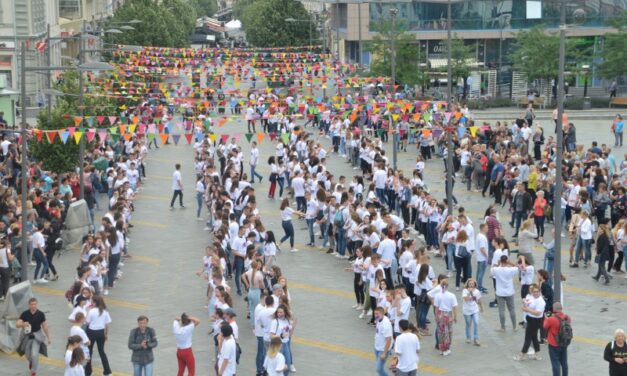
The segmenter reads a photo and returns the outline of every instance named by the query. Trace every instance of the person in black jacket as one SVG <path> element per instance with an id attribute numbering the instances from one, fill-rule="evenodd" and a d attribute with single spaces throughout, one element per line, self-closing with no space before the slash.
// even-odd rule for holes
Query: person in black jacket
<path id="1" fill-rule="evenodd" d="M 157 347 L 158 343 L 154 329 L 148 326 L 148 318 L 142 315 L 137 318 L 138 326 L 130 331 L 128 342 L 128 348 L 133 351 L 131 359 L 134 370 L 134 375 L 139 376 L 152 376 L 153 372 L 153 363 L 154 361 L 153 348 Z"/>
<path id="2" fill-rule="evenodd" d="M 541 293 L 545 301 L 545 315 L 552 313 L 552 311 L 554 300 L 554 293 L 550 283 L 550 275 L 548 271 L 544 269 L 541 269 L 537 271 L 538 277 L 538 284 L 540 287 Z M 546 344 L 546 339 L 547 333 L 543 326 L 541 326 L 540 335 L 540 344 Z M 544 322 L 544 316 L 543 319 Z"/>
<path id="3" fill-rule="evenodd" d="M 614 337 L 614 341 L 609 342 L 606 346 L 604 352 L 604 359 L 609 362 L 609 376 L 623 376 L 627 375 L 627 347 L 625 343 L 625 332 L 621 329 L 616 329 Z"/>
<path id="4" fill-rule="evenodd" d="M 517 191 L 513 198 L 512 203 L 512 207 L 513 211 L 512 216 L 512 220 L 509 225 L 515 228 L 515 233 L 512 237 L 517 237 L 518 235 L 519 229 L 523 220 L 527 219 L 529 212 L 531 209 L 533 204 L 531 195 L 527 192 L 523 183 L 518 183 L 516 186 Z"/>
<path id="5" fill-rule="evenodd" d="M 598 282 L 601 275 L 605 278 L 605 285 L 608 285 L 611 278 L 606 269 L 605 266 L 610 256 L 610 234 L 609 229 L 606 224 L 600 224 L 598 228 L 598 236 L 596 242 L 596 248 L 598 259 L 598 270 L 596 276 L 591 277 Z"/>

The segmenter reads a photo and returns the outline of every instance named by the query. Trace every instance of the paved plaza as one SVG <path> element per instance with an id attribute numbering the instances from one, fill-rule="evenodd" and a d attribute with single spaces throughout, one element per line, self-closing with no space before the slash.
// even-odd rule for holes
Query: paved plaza
<path id="1" fill-rule="evenodd" d="M 148 179 L 136 202 L 129 251 L 134 256 L 125 263 L 123 277 L 106 299 L 113 320 L 106 348 L 115 376 L 130 375 L 132 370 L 127 342 L 129 330 L 136 326 L 136 316 L 147 315 L 160 340 L 155 352 L 155 375 L 168 376 L 177 374 L 176 349 L 171 327 L 174 318 L 184 312 L 203 319 L 193 335 L 198 375 L 215 375 L 213 340 L 207 334 L 211 329 L 205 307 L 205 282 L 194 274 L 201 269 L 204 250 L 212 234 L 203 230 L 204 223 L 196 221 L 195 181 L 192 148 L 182 141 L 179 145 L 165 145 L 149 154 L 146 174 Z M 330 375 L 374 375 L 373 329 L 353 311 L 352 273 L 344 271 L 349 263 L 326 254 L 323 249 L 306 247 L 305 221 L 295 220 L 297 253 L 287 252 L 287 246 L 278 256 L 278 262 L 288 279 L 296 325 L 292 346 L 297 374 L 307 376 Z M 625 327 L 627 312 L 627 280 L 618 274 L 607 287 L 590 279 L 593 269 L 568 269 L 568 254 L 565 248 L 564 273 L 567 279 L 564 286 L 565 312 L 572 316 L 575 339 L 568 349 L 571 375 L 607 375 L 607 364 L 603 359 L 603 349 L 617 327 Z M 521 350 L 524 331 L 499 333 L 497 311 L 486 304 L 493 295 L 492 283 L 486 283 L 490 291 L 481 314 L 480 337 L 483 346 L 478 348 L 465 343 L 463 318 L 455 325 L 451 357 L 442 358 L 434 348 L 434 336 L 422 337 L 419 375 L 550 375 L 550 364 L 546 348 L 542 346 L 541 361 L 516 362 L 511 358 Z M 53 343 L 40 371 L 41 375 L 62 375 L 65 340 L 69 334 L 68 307 L 63 295 L 73 280 L 78 259 L 78 251 L 65 252 L 56 263 L 62 277 L 58 281 L 34 287 L 35 294 L 40 300 L 40 307 L 47 315 Z M 269 167 L 264 161 L 275 152 L 272 144 L 265 138 L 260 145 L 261 157 L 259 172 L 266 177 L 262 183 L 255 184 L 258 205 L 264 224 L 278 235 L 284 234 L 280 225 L 279 200 L 267 199 Z M 254 375 L 256 340 L 245 315 L 246 307 L 242 298 L 234 295 L 243 352 L 237 375 Z M 613 145 L 610 121 L 574 120 L 577 130 L 577 140 L 588 148 L 592 140 Z M 455 194 L 474 222 L 476 231 L 490 200 L 457 184 Z M 175 163 L 182 163 L 186 209 L 168 210 L 171 188 L 171 176 Z M 439 198 L 444 197 L 444 177 L 442 160 L 435 159 L 427 162 L 426 181 L 431 191 Z M 14 355 L 0 354 L 0 375 L 27 375 L 26 361 Z M 346 175 L 348 182 L 357 171 L 337 155 L 331 155 L 326 166 L 335 176 Z M 417 151 L 412 144 L 406 152 L 399 152 L 399 166 L 407 174 L 413 171 Z M 246 134 L 245 123 L 239 120 L 216 130 L 218 134 Z M 442 259 L 435 258 L 432 263 L 437 274 L 445 270 Z M 243 136 L 239 143 L 243 147 L 246 167 L 250 148 Z M 501 207 L 499 216 L 504 224 L 510 214 Z M 623 159 L 624 149 L 613 150 L 618 162 Z M 535 260 L 542 260 L 544 250 L 538 247 Z M 330 139 L 322 138 L 323 145 L 330 147 Z M 95 355 L 94 366 L 100 366 L 99 356 Z M 391 145 L 387 144 L 387 155 L 391 158 Z M 511 229 L 505 224 L 506 235 L 511 236 Z M 520 318 L 520 301 L 515 304 Z M 456 293 L 461 307 L 461 291 Z M 102 375 L 102 370 L 97 368 L 95 375 Z M 553 129 L 546 121 L 545 129 Z"/>

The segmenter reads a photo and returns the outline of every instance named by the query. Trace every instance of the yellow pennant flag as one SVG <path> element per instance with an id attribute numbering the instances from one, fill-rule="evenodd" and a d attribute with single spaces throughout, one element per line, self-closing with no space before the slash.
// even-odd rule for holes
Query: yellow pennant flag
<path id="1" fill-rule="evenodd" d="M 78 144 L 79 144 L 81 137 L 83 133 L 84 132 L 76 131 L 75 130 L 74 135 L 75 143 Z"/>
<path id="2" fill-rule="evenodd" d="M 476 135 L 478 128 L 477 126 L 474 126 L 470 127 L 470 130 L 472 137 L 476 137 Z"/>
<path id="3" fill-rule="evenodd" d="M 212 143 L 215 142 L 216 138 L 216 135 L 214 134 L 210 134 L 209 137 Z"/>
<path id="4" fill-rule="evenodd" d="M 396 114 L 393 114 L 392 117 L 395 122 L 399 120 L 398 119 L 400 118 L 400 115 Z"/>

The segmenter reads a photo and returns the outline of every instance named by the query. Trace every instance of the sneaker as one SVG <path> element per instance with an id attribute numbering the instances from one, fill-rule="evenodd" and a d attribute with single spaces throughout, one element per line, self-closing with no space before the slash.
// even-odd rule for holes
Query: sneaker
<path id="1" fill-rule="evenodd" d="M 207 226 L 208 227 L 206 227 L 202 230 L 206 231 L 210 231 L 211 229 L 211 228 Z"/>
<path id="2" fill-rule="evenodd" d="M 366 314 L 367 316 L 371 316 L 372 314 L 372 309 L 369 309 Z"/>
<path id="3" fill-rule="evenodd" d="M 292 364 L 290 367 L 290 372 L 296 373 L 296 369 L 294 365 Z"/>
<path id="4" fill-rule="evenodd" d="M 481 345 L 482 344 L 478 341 L 476 340 L 473 342 L 474 346 L 480 347 Z"/>
<path id="5" fill-rule="evenodd" d="M 442 355 L 445 356 L 445 357 L 450 355 L 451 353 L 451 351 L 449 350 L 445 350 L 447 351 L 444 351 Z"/>
<path id="6" fill-rule="evenodd" d="M 50 282 L 46 279 L 44 278 L 40 278 L 42 279 L 37 280 L 37 283 L 42 284 L 46 284 Z"/>
<path id="7" fill-rule="evenodd" d="M 357 317 L 360 319 L 364 319 L 364 318 L 366 315 L 364 311 L 362 311 L 362 313 Z"/>
<path id="8" fill-rule="evenodd" d="M 354 308 L 359 311 L 363 311 L 363 305 L 359 304 L 361 305 L 356 305 L 358 306 Z"/>
<path id="9" fill-rule="evenodd" d="M 466 339 L 466 343 L 469 344 L 471 343 L 471 340 L 470 339 Z"/>
<path id="10" fill-rule="evenodd" d="M 347 260 L 351 257 L 347 255 L 342 256 L 340 258 L 344 260 Z"/>
<path id="11" fill-rule="evenodd" d="M 334 253 L 334 256 L 337 258 L 341 258 L 342 256 L 338 253 Z"/>
<path id="12" fill-rule="evenodd" d="M 537 354 L 531 355 L 530 354 L 529 359 L 535 360 L 538 361 L 542 360 L 542 357 L 540 356 L 536 353 Z"/>
<path id="13" fill-rule="evenodd" d="M 514 355 L 513 360 L 518 361 L 522 361 L 524 360 L 524 356 L 521 354 L 519 354 L 515 356 Z"/>
<path id="14" fill-rule="evenodd" d="M 356 305 L 351 306 L 351 308 L 356 309 L 359 307 L 359 304 L 354 304 Z"/>
<path id="15" fill-rule="evenodd" d="M 36 263 L 31 261 L 30 263 L 29 261 L 29 266 L 36 266 Z"/>
<path id="16" fill-rule="evenodd" d="M 293 253 L 299 252 L 299 250 L 294 248 L 293 248 L 289 251 Z"/>
<path id="17" fill-rule="evenodd" d="M 174 208 L 175 207 L 171 206 L 169 208 L 170 211 L 174 210 Z"/>
<path id="18" fill-rule="evenodd" d="M 104 296 L 108 296 L 109 294 L 109 290 L 105 289 L 103 293 Z"/>
<path id="19" fill-rule="evenodd" d="M 335 251 L 334 250 L 333 248 L 329 248 L 326 252 L 326 254 L 331 254 Z"/>

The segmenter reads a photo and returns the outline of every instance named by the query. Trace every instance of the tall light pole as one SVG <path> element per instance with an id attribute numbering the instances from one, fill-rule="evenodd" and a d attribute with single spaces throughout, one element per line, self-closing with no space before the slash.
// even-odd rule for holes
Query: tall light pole
<path id="1" fill-rule="evenodd" d="M 398 9 L 394 8 L 390 8 L 389 10 L 391 18 L 391 31 L 390 35 L 391 53 L 391 83 L 392 101 L 394 101 L 395 95 L 396 69 L 396 52 L 395 48 L 396 30 L 396 18 L 398 13 Z M 389 126 L 392 131 L 393 153 L 393 167 L 396 171 L 397 167 L 397 158 L 398 150 L 397 132 L 396 128 L 392 114 L 393 107 L 389 109 Z"/>
<path id="2" fill-rule="evenodd" d="M 21 148 L 21 209 L 21 259 L 22 269 L 21 276 L 23 281 L 28 280 L 28 269 L 29 265 L 28 254 L 28 239 L 26 231 L 27 225 L 27 191 L 28 169 L 28 164 L 26 134 L 27 129 L 26 114 L 26 66 L 26 42 L 23 40 L 21 47 L 20 66 L 21 64 L 21 96 L 20 100 L 21 104 L 21 126 L 20 130 Z"/>
<path id="3" fill-rule="evenodd" d="M 363 1 L 364 0 L 358 0 L 357 4 L 358 8 L 358 52 L 357 61 L 360 65 L 362 62 L 362 24 L 361 9 L 361 5 Z"/>
<path id="4" fill-rule="evenodd" d="M 446 194 L 448 210 L 448 215 L 452 215 L 453 211 L 453 154 L 454 152 L 452 136 L 453 131 L 450 122 L 452 117 L 449 117 L 449 121 L 446 125 L 447 133 L 447 140 L 446 179 Z M 451 6 L 451 0 L 448 0 L 447 5 L 447 109 L 450 113 L 452 109 L 452 35 L 451 29 L 452 27 Z"/>

